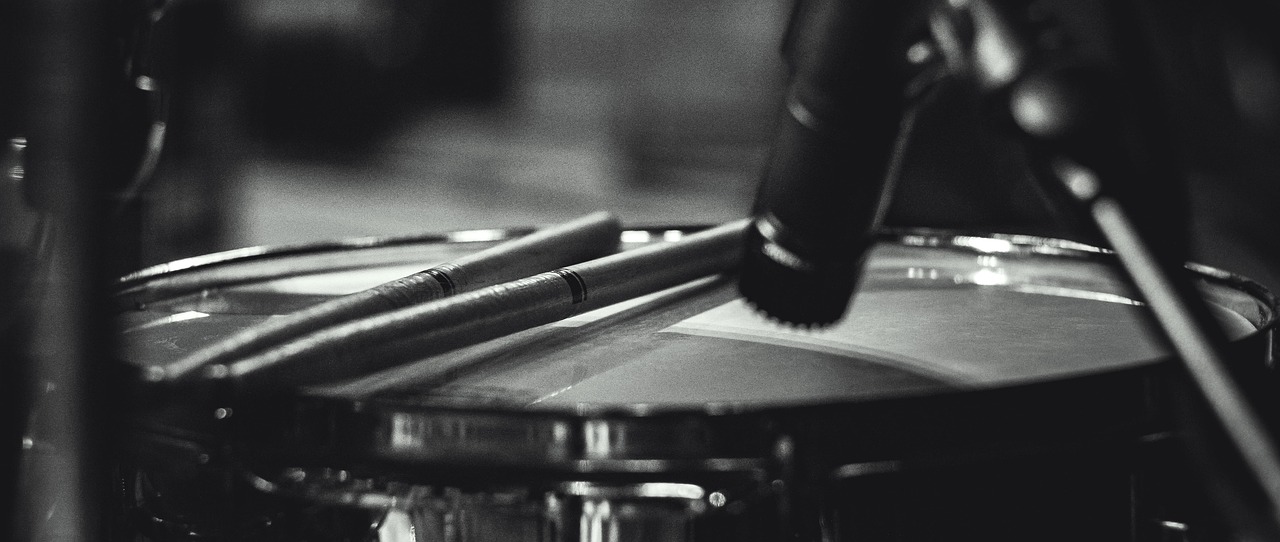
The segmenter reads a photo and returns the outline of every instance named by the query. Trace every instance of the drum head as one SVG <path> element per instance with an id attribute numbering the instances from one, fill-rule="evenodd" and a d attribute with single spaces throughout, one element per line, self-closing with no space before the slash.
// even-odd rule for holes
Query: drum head
<path id="1" fill-rule="evenodd" d="M 1147 315 L 1106 251 L 1071 242 L 1029 237 L 915 231 L 886 234 L 870 255 L 864 279 L 844 320 L 826 329 L 795 329 L 763 319 L 737 296 L 732 277 L 711 277 L 553 324 L 424 359 L 365 377 L 299 391 L 302 395 L 362 418 L 320 425 L 343 425 L 387 450 L 426 455 L 523 453 L 538 460 L 584 455 L 583 444 L 546 444 L 589 437 L 589 420 L 603 417 L 645 418 L 665 414 L 701 419 L 802 408 L 864 404 L 1078 381 L 1158 367 L 1169 355 Z M 488 246 L 507 234 L 470 232 L 463 235 L 219 255 L 127 276 L 121 299 L 133 308 L 120 315 L 125 359 L 141 364 L 165 363 L 224 336 L 318 300 L 371 287 Z M 1194 267 L 1205 296 L 1233 339 L 1255 337 L 1272 326 L 1274 300 L 1260 285 L 1217 270 Z M 448 449 L 422 452 L 423 443 L 437 443 L 453 422 L 473 414 L 501 424 L 484 448 L 454 441 Z M 683 230 L 627 231 L 626 246 L 675 241 Z M 699 421 L 664 425 L 659 434 L 678 439 Z M 723 440 L 759 442 L 760 422 Z M 679 448 L 660 435 L 645 445 L 657 451 Z M 512 452 L 513 442 L 535 442 L 529 450 Z M 704 438 L 691 455 L 707 453 Z"/>
<path id="2" fill-rule="evenodd" d="M 980 389 L 1067 378 L 1152 364 L 1168 355 L 1144 308 L 1103 252 L 1080 244 L 1036 238 L 912 233 L 884 240 L 870 254 L 866 275 L 846 318 L 828 329 L 796 329 L 767 320 L 736 296 L 730 279 L 710 278 L 513 336 L 426 359 L 362 379 L 314 389 L 310 393 L 358 398 L 381 394 L 416 395 L 432 403 L 497 404 L 519 409 L 733 409 L 855 401 L 959 389 Z M 163 363 L 236 331 L 317 300 L 374 286 L 483 247 L 485 243 L 442 239 L 395 247 L 321 250 L 311 255 L 285 254 L 238 264 L 259 268 L 235 279 L 228 273 L 192 293 L 147 301 L 144 308 L 122 314 L 126 359 L 140 363 Z M 1270 304 L 1261 288 L 1229 275 L 1200 271 L 1215 314 L 1233 338 L 1245 337 L 1271 324 Z M 131 296 L 154 297 L 183 274 L 173 271 L 144 282 Z M 631 231 L 632 245 L 679 237 Z M 235 260 L 186 270 L 188 276 L 236 266 Z"/>

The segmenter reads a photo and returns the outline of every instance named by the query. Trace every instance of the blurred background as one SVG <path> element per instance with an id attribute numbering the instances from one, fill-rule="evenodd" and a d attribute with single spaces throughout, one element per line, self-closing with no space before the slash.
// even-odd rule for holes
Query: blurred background
<path id="1" fill-rule="evenodd" d="M 98 166 L 114 229 L 113 269 L 122 273 L 151 264 L 240 246 L 311 242 L 345 237 L 544 224 L 606 208 L 634 226 L 718 223 L 748 214 L 785 89 L 786 74 L 780 49 L 793 3 L 789 0 L 652 0 L 600 3 L 577 0 L 106 0 L 100 41 L 107 43 L 104 130 L 112 145 Z M 1239 0 L 1209 6 L 1187 1 L 1147 3 L 1143 32 L 1157 53 L 1152 70 L 1166 102 L 1178 160 L 1191 184 L 1170 183 L 1167 194 L 1191 191 L 1185 223 L 1200 259 L 1277 285 L 1271 261 L 1280 246 L 1273 238 L 1280 93 L 1275 38 L 1262 21 L 1275 20 L 1276 6 Z M 890 224 L 1069 235 L 998 125 L 970 91 L 954 84 L 925 106 L 906 148 Z M 28 136 L 49 124 L 48 113 L 25 105 L 23 81 L 50 40 L 18 1 L 5 8 L 4 79 L 0 135 L 9 141 L 0 158 L 9 174 L 0 194 L 0 230 L 5 251 L 23 254 L 49 190 L 21 175 Z M 1036 20 L 1061 27 L 1058 37 L 1088 57 L 1109 45 L 1096 26 L 1096 2 L 1010 0 L 1034 11 Z"/>
<path id="2" fill-rule="evenodd" d="M 652 0 L 600 3 L 577 0 L 106 0 L 99 39 L 106 47 L 104 132 L 112 143 L 98 167 L 113 226 L 112 270 L 122 272 L 177 258 L 243 246 L 310 242 L 344 237 L 545 224 L 605 208 L 632 225 L 714 224 L 748 214 L 785 89 L 786 75 L 780 48 L 793 4 L 791 0 Z M 1191 191 L 1186 221 L 1199 259 L 1277 285 L 1272 256 L 1280 251 L 1274 238 L 1280 83 L 1274 36 L 1262 21 L 1277 19 L 1274 4 L 1237 1 L 1208 5 L 1186 1 L 1146 3 L 1146 26 L 1177 152 L 1190 186 L 1171 181 L 1167 194 Z M 1013 147 L 969 90 L 946 87 L 924 110 L 907 146 L 890 224 L 1068 235 Z M 17 257 L 27 252 L 47 189 L 21 175 L 28 137 L 49 125 L 49 114 L 24 104 L 37 84 L 23 84 L 50 40 L 19 1 L 6 6 L 4 49 L 0 133 L 9 143 L 0 156 L 9 181 L 0 188 L 0 248 Z M 1088 56 L 1108 46 L 1095 23 L 1096 2 L 1012 0 L 1063 30 L 1057 36 Z"/>
<path id="3" fill-rule="evenodd" d="M 703 224 L 728 220 L 746 214 L 785 80 L 778 48 L 790 6 L 781 0 L 679 2 L 674 0 L 613 3 L 537 0 L 527 1 L 309 0 L 120 2 L 127 18 L 115 35 L 126 74 L 117 100 L 132 118 L 114 123 L 118 156 L 145 155 L 148 136 L 159 156 L 151 177 L 131 179 L 138 164 L 122 165 L 116 192 L 137 201 L 121 202 L 135 218 L 121 235 L 142 240 L 135 266 L 246 245 L 308 242 L 343 237 L 544 224 L 607 208 L 632 224 Z M 11 242 L 21 244 L 30 225 L 7 212 Z M 10 183 L 7 204 L 18 213 L 26 211 L 18 183 Z M 140 117 L 152 120 L 163 132 L 138 124 Z M 26 130 L 10 125 L 6 136 L 23 136 Z M 25 124 L 42 121 L 14 111 Z"/>
<path id="4" fill-rule="evenodd" d="M 441 50 L 425 51 L 427 72 L 414 75 L 411 84 L 428 91 L 421 101 L 387 114 L 384 133 L 351 135 L 336 121 L 333 140 L 302 142 L 303 148 L 267 147 L 243 163 L 230 198 L 241 212 L 229 219 L 229 245 L 294 242 L 342 236 L 542 224 L 600 209 L 612 210 L 629 223 L 712 223 L 742 216 L 748 208 L 784 79 L 777 48 L 790 7 L 776 0 L 680 2 L 676 0 L 612 3 L 537 0 L 533 1 L 437 2 L 439 21 L 425 21 Z M 329 108 L 346 109 L 348 96 L 317 97 L 317 110 L 297 112 L 300 117 L 323 115 Z M 267 111 L 290 99 L 288 82 L 279 81 L 279 95 L 258 105 Z M 285 140 L 296 133 L 271 133 Z M 292 118 L 272 122 L 295 125 Z"/>

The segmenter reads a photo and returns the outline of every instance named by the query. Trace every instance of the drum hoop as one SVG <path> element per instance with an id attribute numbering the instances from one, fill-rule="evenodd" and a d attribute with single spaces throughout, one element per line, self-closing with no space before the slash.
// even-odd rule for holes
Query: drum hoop
<path id="1" fill-rule="evenodd" d="M 379 236 L 364 236 L 322 241 L 276 245 L 259 245 L 237 248 L 175 260 L 149 266 L 124 275 L 117 280 L 117 288 L 122 289 L 133 288 L 160 277 L 183 273 L 202 271 L 217 267 L 253 262 L 262 260 L 339 251 L 351 251 L 419 244 L 493 243 L 514 238 L 536 231 L 534 227 L 505 227 Z M 707 223 L 669 226 L 633 226 L 624 231 L 623 237 L 638 234 L 660 234 L 667 231 L 693 232 L 711 228 Z M 263 275 L 259 280 L 271 277 Z"/>
<path id="2" fill-rule="evenodd" d="M 185 258 L 149 266 L 122 276 L 116 282 L 118 296 L 145 289 L 148 282 L 183 275 L 204 273 L 244 264 L 300 256 L 416 245 L 491 243 L 515 238 L 533 232 L 534 227 L 461 230 L 388 236 L 368 236 L 307 243 L 250 246 Z M 1008 244 L 1002 252 L 1031 253 L 1080 258 L 1113 257 L 1111 250 L 1080 242 L 1038 235 L 997 233 L 927 228 L 887 228 L 878 233 L 878 241 L 915 246 L 981 251 L 992 249 L 975 242 L 984 239 Z M 1270 302 L 1276 297 L 1266 288 L 1247 278 L 1206 265 L 1189 263 L 1188 267 L 1197 273 L 1237 286 Z M 688 233 L 713 227 L 707 224 L 689 225 L 632 227 L 623 232 L 622 238 L 656 238 L 661 240 L 666 232 Z M 242 275 L 241 281 L 250 282 L 290 276 L 294 271 Z"/>

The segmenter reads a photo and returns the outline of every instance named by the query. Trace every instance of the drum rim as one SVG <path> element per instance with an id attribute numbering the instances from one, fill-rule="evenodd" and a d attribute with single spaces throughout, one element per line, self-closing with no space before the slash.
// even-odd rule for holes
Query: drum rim
<path id="1" fill-rule="evenodd" d="M 251 246 L 189 257 L 153 265 L 127 274 L 117 279 L 115 298 L 124 299 L 142 296 L 150 283 L 159 279 L 192 274 L 243 264 L 289 257 L 402 246 L 499 242 L 530 233 L 534 227 L 506 227 L 419 233 L 402 235 L 353 237 L 334 240 L 291 244 Z M 883 228 L 877 235 L 877 242 L 978 251 L 984 248 L 963 240 L 990 240 L 1005 242 L 1016 251 L 1088 259 L 1115 259 L 1113 250 L 1086 243 L 1061 238 L 1038 235 L 921 227 Z M 1258 332 L 1274 327 L 1280 307 L 1280 297 L 1261 283 L 1237 273 L 1195 262 L 1186 262 L 1185 267 L 1201 279 L 1238 290 L 1257 298 L 1268 311 Z M 626 228 L 621 235 L 624 242 L 629 236 L 662 239 L 663 233 L 672 231 L 687 233 L 710 228 L 713 224 L 689 224 L 685 225 L 639 225 Z M 188 289 L 198 292 L 202 283 L 194 282 Z M 165 294 L 178 296 L 181 292 L 168 290 Z M 265 280 L 276 277 L 264 276 L 251 280 Z"/>
<path id="2" fill-rule="evenodd" d="M 151 265 L 123 275 L 116 280 L 118 291 L 134 288 L 161 277 L 195 272 L 212 268 L 278 258 L 341 251 L 380 248 L 419 244 L 440 244 L 490 243 L 508 240 L 533 232 L 538 228 L 531 227 L 502 227 L 415 233 L 399 235 L 381 235 L 353 237 L 330 240 L 272 245 L 254 245 L 183 258 Z M 689 224 L 666 226 L 632 226 L 625 229 L 623 235 L 642 233 L 654 234 L 669 231 L 692 232 L 710 228 L 711 224 Z"/>

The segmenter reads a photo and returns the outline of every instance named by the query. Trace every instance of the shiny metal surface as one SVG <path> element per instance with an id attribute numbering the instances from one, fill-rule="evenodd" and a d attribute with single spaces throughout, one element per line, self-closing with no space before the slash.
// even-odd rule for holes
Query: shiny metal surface
<path id="1" fill-rule="evenodd" d="M 321 505 L 365 509 L 380 519 L 371 526 L 378 541 L 453 541 L 522 540 L 551 542 L 649 540 L 692 540 L 693 520 L 711 509 L 721 509 L 733 503 L 742 506 L 742 496 L 687 483 L 655 482 L 625 484 L 582 481 L 564 482 L 544 487 L 489 487 L 482 490 L 390 482 L 358 477 L 346 470 L 289 468 L 270 479 L 247 472 L 243 474 L 253 487 L 268 494 L 302 500 Z"/>

